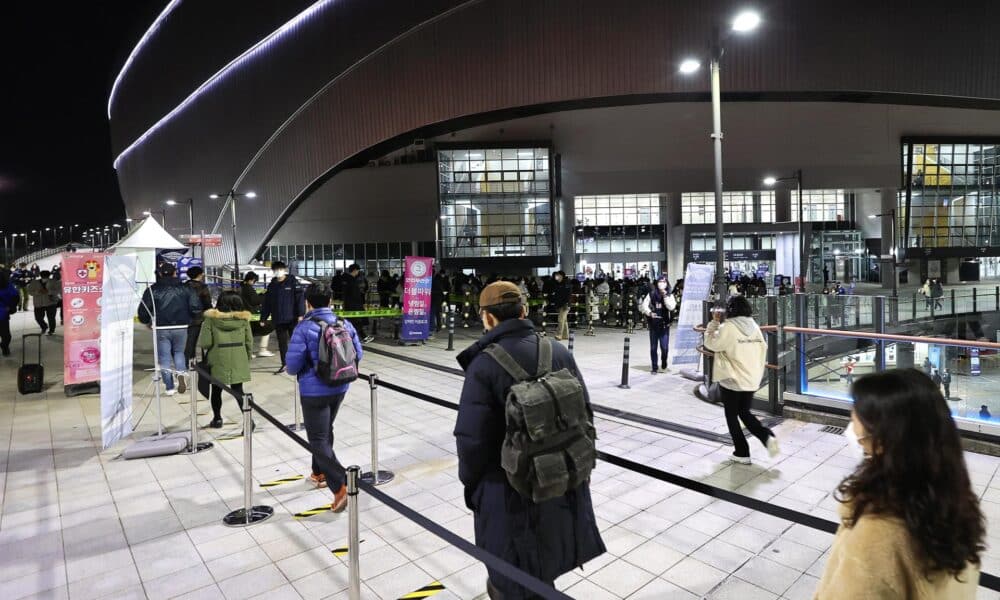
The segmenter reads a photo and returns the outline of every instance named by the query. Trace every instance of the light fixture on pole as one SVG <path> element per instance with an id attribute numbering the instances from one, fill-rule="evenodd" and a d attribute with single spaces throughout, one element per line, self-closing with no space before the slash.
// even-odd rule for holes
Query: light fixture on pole
<path id="1" fill-rule="evenodd" d="M 717 26 L 713 28 L 711 47 L 710 76 L 713 123 L 712 137 L 714 149 L 714 156 L 716 231 L 716 269 L 715 279 L 718 298 L 722 301 L 726 300 L 728 293 L 728 286 L 725 280 L 724 261 L 725 256 L 724 243 L 724 213 L 722 185 L 722 147 L 720 62 L 725 50 L 723 44 L 731 33 L 745 33 L 753 31 L 759 26 L 761 19 L 759 14 L 753 11 L 742 11 L 733 19 L 730 30 L 725 36 L 721 35 Z M 678 67 L 682 74 L 690 75 L 698 71 L 700 66 L 699 62 L 693 58 L 687 58 Z"/>
<path id="2" fill-rule="evenodd" d="M 898 273 L 897 275 L 898 259 L 897 236 L 896 229 L 897 225 L 896 220 L 896 209 L 892 208 L 886 213 L 869 214 L 870 219 L 889 217 L 891 220 L 890 229 L 891 241 L 890 254 L 892 270 L 891 272 L 892 280 L 892 293 L 893 297 L 898 297 Z"/>
<path id="3" fill-rule="evenodd" d="M 804 233 L 804 205 L 803 194 L 802 173 L 801 169 L 797 169 L 793 175 L 788 177 L 779 177 L 769 176 L 764 178 L 763 183 L 768 186 L 774 186 L 780 182 L 795 181 L 797 185 L 798 205 L 798 231 L 799 243 L 798 272 L 797 274 L 799 282 L 796 287 L 800 293 L 804 293 L 806 289 L 809 256 L 807 255 Z"/>
<path id="4" fill-rule="evenodd" d="M 190 235 L 194 236 L 193 211 L 193 198 L 188 198 L 184 203 L 188 204 L 189 224 L 189 231 Z M 182 203 L 172 199 L 168 199 L 166 202 L 166 205 L 171 206 L 175 206 Z"/>
<path id="5" fill-rule="evenodd" d="M 226 195 L 226 201 L 229 205 L 231 213 L 234 257 L 234 265 L 233 278 L 234 286 L 238 286 L 240 282 L 240 268 L 238 252 L 237 231 L 236 200 L 241 197 L 251 199 L 256 198 L 256 193 L 252 191 L 241 193 L 231 189 Z M 215 193 L 209 195 L 210 199 L 219 199 L 222 195 Z"/>

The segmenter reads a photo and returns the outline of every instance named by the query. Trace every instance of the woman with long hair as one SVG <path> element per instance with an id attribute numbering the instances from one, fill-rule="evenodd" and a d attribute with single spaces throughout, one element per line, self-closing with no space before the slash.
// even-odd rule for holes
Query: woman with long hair
<path id="1" fill-rule="evenodd" d="M 887 599 L 904 598 L 955 600 L 976 598 L 980 560 L 984 547 L 985 523 L 965 465 L 958 431 L 943 397 L 930 378 L 917 370 L 907 369 L 871 374 L 858 378 L 850 389 L 855 404 L 846 434 L 864 460 L 839 486 L 835 496 L 840 503 L 841 523 L 815 597 L 820 600 L 867 598 Z"/>
<path id="2" fill-rule="evenodd" d="M 229 290 L 222 292 L 217 300 L 215 308 L 204 311 L 204 323 L 201 330 L 198 343 L 205 353 L 211 375 L 238 393 L 243 393 L 243 383 L 251 381 L 250 362 L 253 351 L 253 341 L 250 326 L 251 313 L 246 311 L 239 292 Z M 222 400 L 222 388 L 213 385 L 211 389 L 211 404 L 214 416 L 208 427 L 221 428 L 223 424 L 221 412 Z"/>

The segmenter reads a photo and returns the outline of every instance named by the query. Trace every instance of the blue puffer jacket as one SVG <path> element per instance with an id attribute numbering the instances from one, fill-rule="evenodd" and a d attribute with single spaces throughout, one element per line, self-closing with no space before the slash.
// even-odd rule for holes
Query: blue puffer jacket
<path id="1" fill-rule="evenodd" d="M 315 309 L 306 314 L 293 331 L 286 356 L 287 373 L 297 376 L 301 396 L 308 397 L 330 396 L 346 393 L 350 384 L 330 387 L 318 379 L 314 368 L 318 361 L 318 348 L 321 326 L 309 319 L 316 318 L 331 324 L 335 322 L 338 318 L 329 307 Z M 348 320 L 340 319 L 351 336 L 359 362 L 363 355 L 363 350 L 354 327 Z"/>
<path id="2" fill-rule="evenodd" d="M 0 321 L 7 321 L 10 317 L 10 309 L 12 306 L 16 306 L 19 300 L 19 292 L 13 284 L 8 284 L 6 288 L 0 288 Z"/>

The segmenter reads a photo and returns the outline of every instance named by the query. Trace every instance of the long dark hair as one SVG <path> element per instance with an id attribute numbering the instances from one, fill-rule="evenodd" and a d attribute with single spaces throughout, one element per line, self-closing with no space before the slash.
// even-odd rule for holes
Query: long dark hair
<path id="1" fill-rule="evenodd" d="M 227 290 L 222 292 L 216 302 L 216 309 L 221 312 L 227 313 L 245 310 L 245 306 L 239 293 L 231 290 Z"/>
<path id="2" fill-rule="evenodd" d="M 904 520 L 928 578 L 934 572 L 945 571 L 957 577 L 969 563 L 979 564 L 984 547 L 985 523 L 965 465 L 958 431 L 941 392 L 928 376 L 914 369 L 901 369 L 866 375 L 856 380 L 850 390 L 854 400 L 854 413 L 870 437 L 872 455 L 862 462 L 837 488 L 836 500 L 849 504 L 851 512 L 846 523 L 853 526 L 865 513 L 895 516 Z"/>

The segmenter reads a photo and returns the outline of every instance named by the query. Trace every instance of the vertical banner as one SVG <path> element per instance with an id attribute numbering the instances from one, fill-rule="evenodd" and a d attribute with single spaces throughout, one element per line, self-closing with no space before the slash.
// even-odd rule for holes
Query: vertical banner
<path id="1" fill-rule="evenodd" d="M 193 267 L 204 267 L 204 261 L 200 258 L 189 256 L 181 256 L 176 263 L 177 274 L 181 282 L 185 282 L 188 280 L 187 271 Z"/>
<path id="2" fill-rule="evenodd" d="M 135 277 L 137 257 L 108 255 L 105 259 L 101 305 L 100 332 L 100 363 L 102 442 L 105 449 L 132 432 L 133 355 L 133 325 L 136 306 Z"/>
<path id="3" fill-rule="evenodd" d="M 433 258 L 407 256 L 405 260 L 405 267 L 402 326 L 400 336 L 401 341 L 418 341 L 427 339 L 429 335 L 429 312 L 431 308 L 431 295 Z"/>
<path id="4" fill-rule="evenodd" d="M 672 336 L 675 340 L 673 350 L 670 354 L 672 366 L 686 366 L 697 365 L 700 361 L 700 355 L 697 351 L 697 346 L 701 343 L 702 335 L 692 329 L 703 322 L 703 303 L 710 297 L 714 273 L 714 266 L 695 263 L 689 263 L 686 269 L 683 292 L 676 334 Z"/>
<path id="5" fill-rule="evenodd" d="M 97 252 L 62 253 L 61 272 L 64 318 L 64 384 L 69 396 L 71 387 L 100 381 L 101 332 L 100 317 L 105 254 Z"/>

